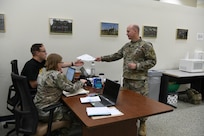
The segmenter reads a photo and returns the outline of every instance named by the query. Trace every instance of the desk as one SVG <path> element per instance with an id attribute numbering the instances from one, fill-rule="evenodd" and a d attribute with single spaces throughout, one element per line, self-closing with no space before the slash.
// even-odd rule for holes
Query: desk
<path id="1" fill-rule="evenodd" d="M 179 84 L 185 84 L 189 83 L 191 84 L 191 88 L 193 88 L 202 93 L 202 96 L 204 96 L 204 85 L 201 83 L 204 83 L 204 73 L 193 73 L 185 72 L 178 70 L 166 70 L 162 71 L 162 75 L 163 74 L 161 78 L 160 92 L 159 99 L 160 102 L 167 103 L 168 88 L 168 84 L 170 81 L 174 81 L 178 83 Z"/>
<path id="2" fill-rule="evenodd" d="M 172 107 L 156 101 L 149 98 L 136 93 L 132 91 L 128 90 L 121 89 L 119 93 L 118 100 L 117 98 L 116 108 L 121 111 L 125 115 L 113 117 L 94 120 L 87 116 L 86 109 L 86 107 L 91 107 L 91 104 L 81 104 L 79 99 L 80 97 L 84 97 L 86 95 L 80 95 L 72 97 L 67 97 L 63 96 L 62 99 L 66 104 L 75 114 L 82 122 L 83 124 L 82 136 L 113 136 L 111 135 L 123 136 L 127 135 L 128 136 L 136 136 L 137 134 L 137 127 L 136 123 L 138 118 L 150 116 L 164 113 L 168 112 L 173 111 Z"/>

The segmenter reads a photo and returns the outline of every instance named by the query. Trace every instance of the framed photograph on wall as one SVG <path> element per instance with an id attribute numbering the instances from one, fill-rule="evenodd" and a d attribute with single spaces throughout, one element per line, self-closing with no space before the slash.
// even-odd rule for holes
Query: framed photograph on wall
<path id="1" fill-rule="evenodd" d="M 182 39 L 186 40 L 188 36 L 188 29 L 177 29 L 176 35 L 176 39 Z"/>
<path id="2" fill-rule="evenodd" d="M 157 36 L 157 27 L 155 26 L 144 26 L 143 29 L 143 37 L 149 37 L 156 38 Z"/>
<path id="3" fill-rule="evenodd" d="M 53 34 L 72 34 L 72 27 L 73 21 L 70 19 L 66 19 L 54 18 L 50 18 L 49 21 L 50 33 Z"/>
<path id="4" fill-rule="evenodd" d="M 118 34 L 119 24 L 117 23 L 101 22 L 101 28 L 100 32 L 101 36 L 118 36 Z"/>
<path id="5" fill-rule="evenodd" d="M 5 32 L 5 18 L 4 14 L 0 14 L 0 32 Z"/>

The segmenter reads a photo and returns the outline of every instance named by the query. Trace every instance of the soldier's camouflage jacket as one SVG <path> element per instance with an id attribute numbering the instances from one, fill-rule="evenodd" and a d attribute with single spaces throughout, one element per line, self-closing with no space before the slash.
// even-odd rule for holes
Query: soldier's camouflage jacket
<path id="1" fill-rule="evenodd" d="M 117 52 L 113 54 L 105 56 L 102 56 L 102 61 L 111 62 L 109 61 L 114 61 L 118 60 L 122 58 L 124 59 L 123 64 L 123 77 L 127 79 L 140 80 L 146 80 L 148 71 L 148 69 L 152 68 L 156 63 L 156 56 L 155 52 L 151 43 L 143 41 L 140 37 L 140 40 L 139 40 L 135 42 L 129 42 L 127 43 Z M 128 66 L 127 64 L 131 62 L 136 63 L 137 67 L 137 68 L 133 70 L 128 68 Z"/>
<path id="2" fill-rule="evenodd" d="M 73 84 L 71 81 L 67 80 L 66 76 L 62 73 L 58 71 L 54 70 L 48 70 L 50 71 L 43 70 L 42 71 L 39 75 L 37 80 L 38 84 L 37 89 L 37 93 L 34 99 L 34 102 L 38 110 L 39 114 L 39 116 L 48 116 L 48 113 L 43 112 L 42 110 L 43 108 L 55 103 L 57 103 L 61 98 L 63 90 L 66 91 L 73 92 L 83 87 L 83 86 L 82 82 L 79 81 Z M 57 109 L 58 111 L 61 109 Z"/>

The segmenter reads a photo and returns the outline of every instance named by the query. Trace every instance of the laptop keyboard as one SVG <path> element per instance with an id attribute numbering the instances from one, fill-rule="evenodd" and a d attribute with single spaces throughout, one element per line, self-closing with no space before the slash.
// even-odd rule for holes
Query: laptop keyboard
<path id="1" fill-rule="evenodd" d="M 105 100 L 107 99 L 102 96 L 100 96 L 101 100 L 101 103 L 104 105 L 110 104 L 111 102 L 107 100 Z"/>

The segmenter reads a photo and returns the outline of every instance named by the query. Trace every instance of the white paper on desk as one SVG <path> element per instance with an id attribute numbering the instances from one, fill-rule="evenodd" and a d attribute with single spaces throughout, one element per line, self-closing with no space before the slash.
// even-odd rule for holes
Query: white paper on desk
<path id="1" fill-rule="evenodd" d="M 76 58 L 79 59 L 83 61 L 94 61 L 95 59 L 95 58 L 87 54 L 83 54 L 85 55 L 82 55 Z"/>
<path id="2" fill-rule="evenodd" d="M 119 111 L 116 107 L 109 107 L 109 111 L 112 113 L 110 114 L 114 116 L 115 115 L 122 115 L 123 113 Z"/>
<path id="3" fill-rule="evenodd" d="M 73 96 L 81 94 L 88 94 L 89 92 L 89 91 L 82 88 L 78 90 L 77 91 L 72 93 L 64 91 L 63 90 L 63 94 L 67 97 Z"/>
<path id="4" fill-rule="evenodd" d="M 81 103 L 85 103 L 94 102 L 101 101 L 101 100 L 99 96 L 90 96 L 92 97 L 86 96 L 88 97 L 81 97 L 80 99 Z"/>
<path id="5" fill-rule="evenodd" d="M 108 107 L 109 110 L 111 114 L 110 116 L 94 116 L 90 118 L 95 119 L 99 119 L 112 117 L 119 116 L 121 116 L 125 114 L 120 111 L 114 106 L 111 107 Z"/>
<path id="6" fill-rule="evenodd" d="M 86 110 L 88 116 L 104 116 L 111 115 L 110 111 L 109 111 L 108 107 L 87 107 Z"/>

